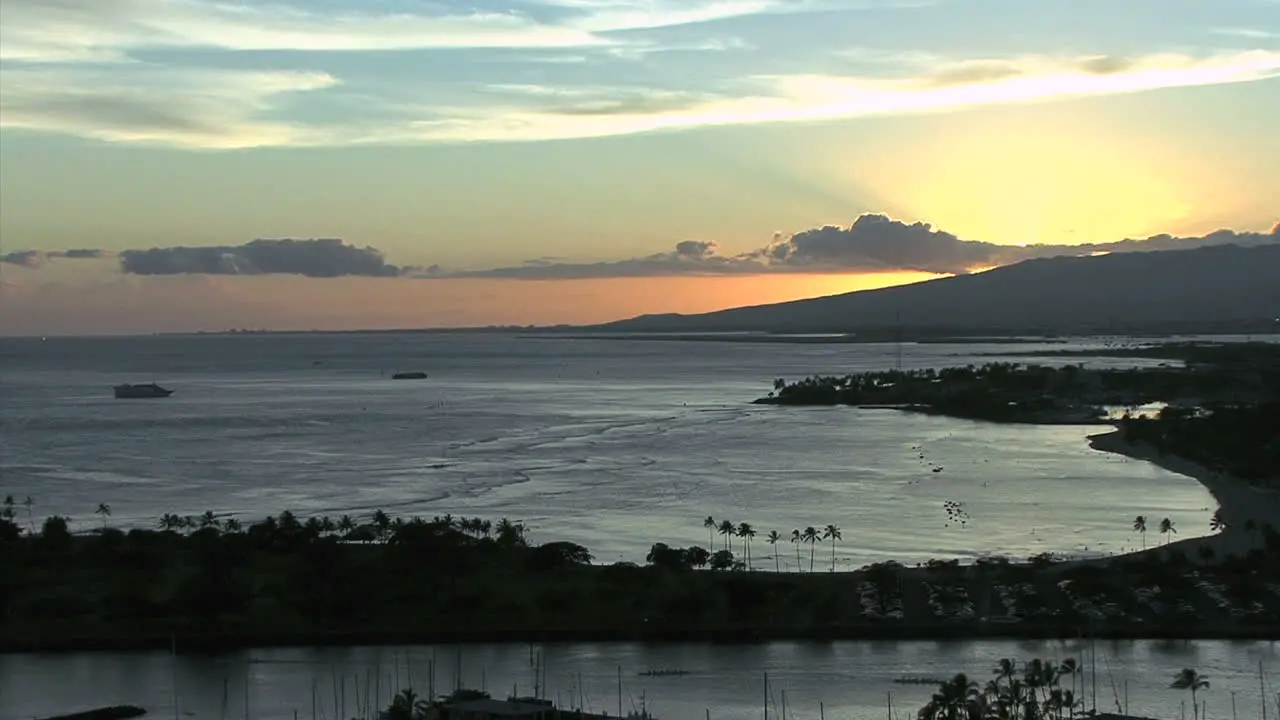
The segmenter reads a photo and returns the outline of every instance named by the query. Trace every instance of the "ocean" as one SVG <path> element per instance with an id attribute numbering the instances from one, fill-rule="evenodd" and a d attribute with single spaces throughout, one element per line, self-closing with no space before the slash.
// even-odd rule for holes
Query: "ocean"
<path id="1" fill-rule="evenodd" d="M 289 509 L 298 515 L 367 516 L 379 508 L 393 515 L 504 517 L 527 524 L 532 541 L 566 540 L 586 545 L 600 562 L 642 561 L 652 543 L 707 544 L 704 517 L 751 523 L 759 532 L 751 559 L 760 569 L 807 570 L 811 558 L 788 543 L 776 554 L 762 539 L 770 531 L 836 524 L 844 536 L 834 549 L 838 569 L 891 559 L 910 564 L 933 558 L 1118 553 L 1141 546 L 1131 527 L 1135 515 L 1173 519 L 1179 539 L 1207 534 L 1214 500 L 1197 482 L 1149 464 L 1091 450 L 1084 439 L 1102 427 L 1002 425 L 882 410 L 756 406 L 749 403 L 770 391 L 774 379 L 889 368 L 899 361 L 893 345 L 584 340 L 472 334 L 372 334 L 223 335 L 0 340 L 0 494 L 33 499 L 32 519 L 57 512 L 82 530 L 99 526 L 98 503 L 110 505 L 109 525 L 154 527 L 163 513 L 257 519 Z M 901 348 L 903 367 L 945 367 L 1079 344 L 919 344 Z M 168 399 L 116 401 L 111 385 L 152 380 L 177 391 Z M 390 380 L 396 370 L 425 370 L 427 380 Z M 949 521 L 946 502 L 963 503 L 966 523 Z M 832 547 L 818 547 L 815 568 L 830 568 Z M 1090 364 L 1134 365 L 1135 359 L 1097 359 Z"/>
<path id="2" fill-rule="evenodd" d="M 532 541 L 566 540 L 586 545 L 600 562 L 641 561 L 652 543 L 706 544 L 705 516 L 751 523 L 760 531 L 751 553 L 758 570 L 808 570 L 810 555 L 787 543 L 776 552 L 762 540 L 767 531 L 837 524 L 844 538 L 833 550 L 840 570 L 891 559 L 912 565 L 930 558 L 1023 557 L 1045 551 L 1074 555 L 1122 552 L 1141 545 L 1131 526 L 1134 515 L 1174 519 L 1180 539 L 1208 533 L 1213 500 L 1196 481 L 1144 463 L 1095 451 L 1084 440 L 1099 427 L 998 425 L 882 410 L 755 406 L 775 380 L 894 367 L 941 367 L 1022 358 L 1033 350 L 1113 346 L 1117 341 L 908 345 L 582 340 L 493 334 L 355 333 L 0 340 L 0 496 L 33 497 L 32 522 L 50 513 L 69 515 L 82 531 L 100 526 L 97 504 L 111 506 L 110 526 L 154 526 L 164 512 L 254 519 L 286 510 L 305 515 L 445 515 L 526 522 Z M 791 718 L 885 718 L 891 694 L 899 717 L 912 717 L 931 687 L 895 684 L 893 677 L 944 676 L 961 669 L 985 680 L 997 657 L 1078 657 L 1075 644 L 1032 642 L 767 643 L 757 646 L 580 644 L 545 647 L 553 698 L 579 692 L 595 710 L 616 710 L 617 667 L 623 668 L 626 710 L 644 698 L 662 720 L 760 717 L 766 671 L 775 714 L 784 689 Z M 176 696 L 182 718 L 240 718 L 280 720 L 311 714 L 312 686 L 323 698 L 315 717 L 333 718 L 334 677 L 398 675 L 425 693 L 427 668 L 436 648 L 271 649 L 174 660 L 164 653 L 0 654 L 0 720 L 13 720 L 95 705 L 137 702 L 166 717 Z M 1110 710 L 1126 686 L 1133 709 L 1158 718 L 1178 718 L 1184 698 L 1166 687 L 1180 667 L 1195 666 L 1212 678 L 1211 710 L 1223 718 L 1235 693 L 1244 718 L 1257 716 L 1259 662 L 1271 672 L 1279 659 L 1272 643 L 1100 643 L 1099 708 Z M 532 686 L 526 645 L 464 647 L 463 676 L 498 693 Z M 168 399 L 123 401 L 111 397 L 114 383 L 152 381 L 177 391 Z M 456 649 L 439 648 L 436 686 L 453 682 Z M 666 666 L 694 671 L 687 677 L 640 678 L 637 672 Z M 949 522 L 944 502 L 964 503 L 966 523 Z M 815 569 L 830 569 L 832 547 L 816 548 Z M 427 380 L 390 380 L 396 370 L 425 370 Z M 1090 365 L 1133 366 L 1145 361 L 1097 358 Z M 354 680 L 347 688 L 347 713 L 354 712 Z"/>

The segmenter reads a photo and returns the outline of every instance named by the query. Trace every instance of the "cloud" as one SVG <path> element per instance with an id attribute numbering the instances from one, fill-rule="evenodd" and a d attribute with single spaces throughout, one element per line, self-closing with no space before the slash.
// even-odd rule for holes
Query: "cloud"
<path id="1" fill-rule="evenodd" d="M 653 82 L 619 82 L 611 86 L 583 84 L 581 75 L 567 73 L 575 82 L 457 83 L 418 80 L 369 86 L 366 79 L 316 71 L 191 68 L 135 62 L 117 65 L 57 66 L 7 63 L 0 68 L 0 127 L 62 133 L 111 142 L 157 144 L 190 149 L 217 149 L 558 140 L 611 136 L 709 126 L 818 121 L 941 112 L 990 105 L 1047 101 L 1179 87 L 1241 83 L 1280 77 L 1280 51 L 1256 50 L 1206 55 L 1160 54 L 1137 56 L 1028 56 L 981 58 L 948 58 L 922 53 L 892 53 L 869 56 L 877 69 L 867 74 L 731 75 L 705 78 L 695 87 L 645 74 Z M 80 12 L 102 12 L 85 0 L 56 0 L 49 7 L 78 7 Z M 178 7 L 169 0 L 123 0 L 127 6 Z M 327 111 L 317 116 L 303 111 L 313 96 Z M 267 12 L 245 6 L 233 5 L 234 13 Z M 16 8 L 31 8 L 31 0 L 16 0 Z M 600 10 L 605 4 L 573 0 Z M 844 58 L 857 63 L 858 53 L 843 53 Z M 341 19 L 325 27 L 346 28 Z"/>
<path id="2" fill-rule="evenodd" d="M 11 69 L 0 68 L 0 84 L 6 89 L 0 97 L 0 126 L 70 134 L 107 141 L 153 143 L 210 149 L 309 144 L 320 130 L 295 122 L 282 121 L 268 117 L 290 94 L 316 91 L 335 86 L 338 80 L 325 73 L 280 71 L 268 72 L 197 70 L 175 70 L 159 66 L 132 67 L 127 76 L 106 69 L 73 71 L 65 68 Z"/>
<path id="3" fill-rule="evenodd" d="M 153 49 L 214 48 L 226 50 L 343 51 L 373 52 L 431 48 L 550 48 L 606 45 L 610 42 L 577 28 L 540 23 L 516 12 L 440 12 L 429 14 L 412 6 L 398 12 L 378 11 L 357 5 L 350 9 L 334 8 L 321 13 L 299 4 L 282 2 L 240 3 L 190 0 L 5 0 L 0 6 L 0 59 L 34 62 L 124 61 L 132 51 Z"/>
<path id="4" fill-rule="evenodd" d="M 119 257 L 121 270 L 126 274 L 141 275 L 168 275 L 191 274 L 214 275 L 252 275 L 287 274 L 318 278 L 329 278 L 345 276 L 393 277 L 403 274 L 401 268 L 387 264 L 381 252 L 371 247 L 361 248 L 345 244 L 339 239 L 260 239 L 238 246 L 172 247 L 122 251 Z"/>
<path id="5" fill-rule="evenodd" d="M 1221 230 L 1198 237 L 1178 237 L 1164 233 L 1146 238 L 1071 245 L 1005 245 L 961 238 L 922 222 L 907 223 L 881 214 L 863 214 L 848 226 L 823 226 L 791 234 L 776 233 L 771 242 L 745 253 L 722 254 L 714 241 L 689 239 L 678 242 L 670 251 L 632 258 L 579 263 L 556 257 L 537 257 L 513 266 L 473 270 L 450 270 L 437 265 L 418 267 L 392 265 L 373 247 L 357 247 L 336 239 L 262 239 L 235 246 L 183 246 L 119 251 L 119 269 L 126 275 L 290 275 L 317 278 L 351 277 L 441 279 L 515 279 L 546 280 L 778 274 L 821 274 L 912 271 L 939 274 L 959 274 L 1034 258 L 1106 253 L 1181 250 L 1223 244 L 1254 245 L 1280 243 L 1280 221 L 1268 233 Z M 104 250 L 80 249 L 54 252 L 18 251 L 0 257 L 0 262 L 35 268 L 47 258 L 105 258 L 113 254 Z"/>
<path id="6" fill-rule="evenodd" d="M 722 256 L 717 254 L 715 242 L 687 240 L 677 243 L 672 251 L 624 260 L 577 263 L 538 258 L 516 266 L 480 270 L 447 272 L 439 269 L 430 276 L 450 278 L 474 278 L 560 280 L 572 279 L 653 277 L 704 275 L 736 275 L 768 272 L 769 268 L 759 259 L 750 255 Z"/>
<path id="7" fill-rule="evenodd" d="M 1248 39 L 1253 40 L 1263 40 L 1280 38 L 1280 32 L 1272 30 L 1265 30 L 1253 28 L 1215 28 L 1210 31 L 1216 34 Z"/>
<path id="8" fill-rule="evenodd" d="M 892 272 L 913 271 L 941 274 L 958 274 L 1033 258 L 1086 255 L 1099 253 L 1180 250 L 1223 244 L 1254 245 L 1280 242 L 1280 223 L 1270 233 L 1219 231 L 1199 237 L 1177 237 L 1165 234 L 1148 238 L 1076 245 L 1039 245 L 1013 246 L 963 239 L 925 223 L 907 223 L 877 214 L 864 214 L 847 227 L 825 226 L 789 235 L 777 234 L 771 243 L 750 252 L 730 256 L 719 255 L 713 242 L 689 240 L 678 243 L 673 251 L 632 259 L 586 263 L 530 261 L 520 265 L 486 270 L 451 272 L 436 270 L 434 277 L 466 277 L 513 278 L 537 280 L 702 275 Z"/>
<path id="9" fill-rule="evenodd" d="M 107 251 L 97 249 L 79 248 L 62 251 L 50 251 L 28 250 L 11 252 L 0 256 L 0 263 L 11 264 L 31 268 L 40 267 L 46 260 L 55 258 L 80 260 L 87 259 L 97 259 L 109 256 Z"/>

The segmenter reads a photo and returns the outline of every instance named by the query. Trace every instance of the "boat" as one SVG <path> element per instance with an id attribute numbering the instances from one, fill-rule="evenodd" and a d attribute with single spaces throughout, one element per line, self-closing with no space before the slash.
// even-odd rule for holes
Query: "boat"
<path id="1" fill-rule="evenodd" d="M 114 387 L 114 398 L 121 399 L 161 398 L 171 396 L 174 391 L 163 387 L 155 383 L 148 383 L 146 384 L 122 384 Z"/>
<path id="2" fill-rule="evenodd" d="M 670 669 L 661 668 L 657 669 L 650 669 L 640 672 L 638 676 L 647 677 L 682 676 L 690 674 L 690 671 L 682 669 Z"/>
<path id="3" fill-rule="evenodd" d="M 425 379 L 429 376 L 427 373 L 419 371 L 413 371 L 409 372 L 397 372 L 392 375 L 392 379 L 396 380 L 415 379 Z"/>

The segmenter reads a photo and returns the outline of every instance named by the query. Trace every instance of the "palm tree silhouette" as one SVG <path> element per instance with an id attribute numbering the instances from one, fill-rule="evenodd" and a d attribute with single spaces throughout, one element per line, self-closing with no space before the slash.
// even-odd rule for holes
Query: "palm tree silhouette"
<path id="1" fill-rule="evenodd" d="M 766 537 L 766 541 L 773 547 L 773 555 L 775 559 L 775 572 L 780 573 L 780 563 L 778 553 L 776 547 L 777 543 L 783 538 L 776 530 L 771 530 Z"/>
<path id="2" fill-rule="evenodd" d="M 1227 524 L 1221 514 L 1221 510 L 1219 509 L 1214 512 L 1210 520 L 1210 529 L 1214 532 L 1219 532 L 1223 531 L 1227 528 Z"/>
<path id="3" fill-rule="evenodd" d="M 230 518 L 223 522 L 223 526 L 226 533 L 238 533 L 242 528 L 240 521 L 235 518 Z"/>
<path id="4" fill-rule="evenodd" d="M 431 709 L 429 701 L 421 698 L 409 687 L 393 697 L 392 703 L 387 710 L 381 712 L 380 716 L 385 720 L 418 720 L 427 716 Z"/>
<path id="5" fill-rule="evenodd" d="M 390 517 L 382 510 L 380 509 L 375 511 L 372 518 L 372 522 L 374 526 L 379 540 L 386 540 L 390 529 Z"/>
<path id="6" fill-rule="evenodd" d="M 1009 684 L 1016 677 L 1018 670 L 1016 660 L 1008 658 L 1003 658 L 999 660 L 994 672 L 996 687 L 998 688 L 1002 680 Z"/>
<path id="7" fill-rule="evenodd" d="M 1143 551 L 1145 549 L 1145 534 L 1147 530 L 1147 518 L 1143 515 L 1138 515 L 1133 522 L 1133 530 L 1141 534 L 1142 544 Z"/>
<path id="8" fill-rule="evenodd" d="M 842 540 L 840 529 L 835 524 L 828 524 L 824 529 L 822 535 L 823 539 L 830 539 L 832 544 L 832 561 L 831 572 L 835 572 L 836 562 L 835 549 L 835 545 L 838 540 Z"/>
<path id="9" fill-rule="evenodd" d="M 345 537 L 355 530 L 356 524 L 349 514 L 342 515 L 337 524 L 337 530 Z"/>
<path id="10" fill-rule="evenodd" d="M 109 505 L 105 503 L 100 503 L 94 513 L 102 516 L 103 529 L 105 530 L 107 526 L 107 519 L 111 514 L 111 509 Z"/>
<path id="11" fill-rule="evenodd" d="M 1190 690 L 1193 700 L 1194 717 L 1199 718 L 1199 706 L 1197 700 L 1197 690 L 1210 689 L 1210 684 L 1207 678 L 1191 668 L 1185 668 L 1178 673 L 1170 686 L 1171 689 Z"/>
<path id="12" fill-rule="evenodd" d="M 802 532 L 798 529 L 793 529 L 790 540 L 795 546 L 797 562 L 797 572 L 801 572 L 800 548 L 800 544 L 803 539 Z"/>
<path id="13" fill-rule="evenodd" d="M 707 529 L 709 538 L 708 549 L 713 551 L 714 545 L 713 533 L 717 527 L 717 523 L 713 517 L 709 515 L 704 519 L 703 524 L 706 529 Z"/>
<path id="14" fill-rule="evenodd" d="M 756 536 L 757 532 L 750 524 L 746 522 L 740 523 L 735 532 L 739 537 L 743 538 L 744 544 L 744 549 L 748 570 L 751 569 L 750 541 Z"/>
<path id="15" fill-rule="evenodd" d="M 814 526 L 807 526 L 802 535 L 804 542 L 811 544 L 811 554 L 810 573 L 812 573 L 816 548 L 816 543 L 822 538 L 819 532 Z"/>
<path id="16" fill-rule="evenodd" d="M 1159 531 L 1161 534 L 1166 536 L 1166 546 L 1171 540 L 1171 535 L 1177 532 L 1172 520 L 1168 518 L 1165 518 L 1161 520 L 1159 527 Z"/>
<path id="17" fill-rule="evenodd" d="M 34 501 L 31 496 L 26 496 L 23 504 L 28 514 L 29 525 L 32 533 L 34 534 L 35 530 L 33 515 L 33 509 Z"/>
<path id="18" fill-rule="evenodd" d="M 725 538 L 725 549 L 731 553 L 732 551 L 731 539 L 736 531 L 734 524 L 728 520 L 722 520 L 718 527 L 719 534 Z"/>
<path id="19" fill-rule="evenodd" d="M 980 699 L 980 694 L 977 683 L 969 680 L 965 674 L 959 673 L 952 680 L 941 683 L 938 689 L 932 696 L 930 701 L 920 712 L 918 716 L 919 720 L 965 720 L 979 715 L 975 711 Z"/>

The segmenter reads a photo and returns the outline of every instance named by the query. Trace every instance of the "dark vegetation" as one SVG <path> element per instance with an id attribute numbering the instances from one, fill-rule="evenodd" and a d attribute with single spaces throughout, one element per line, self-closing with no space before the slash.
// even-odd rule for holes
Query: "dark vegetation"
<path id="1" fill-rule="evenodd" d="M 31 503 L 7 498 L 0 512 L 0 650 L 138 647 L 195 647 L 512 640 L 744 640 L 778 638 L 1074 637 L 1083 631 L 1111 637 L 1217 637 L 1280 638 L 1280 535 L 1268 525 L 1251 521 L 1231 531 L 1251 533 L 1256 549 L 1245 557 L 1215 557 L 1207 544 L 1191 552 L 1170 543 L 1148 552 L 1086 562 L 1059 562 L 1045 554 L 1018 563 L 996 558 L 967 566 L 935 560 L 915 569 L 885 562 L 851 573 L 834 573 L 839 527 L 792 531 L 797 567 L 804 568 L 801 546 L 808 543 L 808 572 L 780 573 L 781 534 L 763 536 L 775 561 L 753 555 L 755 528 L 707 518 L 708 546 L 683 548 L 654 543 L 644 564 L 593 565 L 589 549 L 566 541 L 530 546 L 519 523 L 449 517 L 403 520 L 378 512 L 369 518 L 299 518 L 288 512 L 243 526 L 236 518 L 163 516 L 157 530 L 111 528 L 109 505 L 98 505 L 101 527 L 88 534 L 72 534 L 65 518 L 49 516 L 38 530 Z M 793 404 L 911 404 L 965 417 L 1014 420 L 1061 416 L 1100 404 L 1127 406 L 1159 401 L 1174 403 L 1155 417 L 1120 420 L 1130 438 L 1258 482 L 1273 480 L 1277 471 L 1277 347 L 1197 349 L 1186 367 L 1104 371 L 995 363 L 978 368 L 875 373 L 778 384 L 770 402 Z M 820 570 L 818 545 L 831 541 L 832 573 Z M 1133 525 L 1145 538 L 1145 517 Z M 1226 530 L 1216 515 L 1211 530 Z"/>
<path id="2" fill-rule="evenodd" d="M 233 519 L 164 517 L 159 530 L 121 530 L 106 526 L 87 535 L 71 535 L 63 518 L 49 517 L 37 534 L 22 526 L 8 505 L 0 546 L 0 650 L 168 647 L 173 637 L 181 647 L 474 640 L 753 639 L 788 637 L 1070 637 L 1088 629 L 1108 637 L 1280 637 L 1280 537 L 1269 527 L 1259 529 L 1269 548 L 1207 568 L 1168 548 L 1114 560 L 1120 566 L 1055 562 L 1043 555 L 1028 563 L 989 561 L 966 567 L 939 560 L 912 570 L 887 562 L 852 573 L 751 571 L 729 551 L 654 545 L 647 565 L 591 565 L 588 549 L 565 541 L 529 546 L 519 524 L 452 518 L 394 520 L 379 511 L 369 523 L 297 518 L 288 513 L 243 527 Z"/>
<path id="3" fill-rule="evenodd" d="M 1005 422 L 1064 423 L 1103 422 L 1107 416 L 1106 407 L 1134 407 L 1156 403 L 1215 410 L 1253 408 L 1259 419 L 1271 418 L 1275 411 L 1256 405 L 1280 400 L 1280 345 L 1259 343 L 1227 345 L 1176 345 L 1138 351 L 1148 355 L 1183 362 L 1154 368 L 1094 369 L 1081 365 L 1051 366 L 1002 362 L 938 370 L 893 370 L 846 375 L 813 377 L 790 383 L 779 378 L 769 396 L 756 401 L 761 404 L 891 406 L 964 418 Z M 1183 416 L 1170 414 L 1161 422 Z"/>
<path id="4" fill-rule="evenodd" d="M 1280 401 L 1269 401 L 1252 405 L 1210 404 L 1195 408 L 1165 407 L 1156 418 L 1127 418 L 1121 424 L 1127 440 L 1152 445 L 1161 451 L 1191 460 L 1205 467 L 1265 486 L 1280 487 Z"/>
<path id="5" fill-rule="evenodd" d="M 1099 689 L 1088 665 L 1070 657 L 1060 662 L 1042 659 L 1034 659 L 1021 665 L 1015 660 L 1006 658 L 998 661 L 985 683 L 961 673 L 946 681 L 940 682 L 937 690 L 917 714 L 918 720 L 1061 720 L 1065 718 L 1088 717 L 1107 712 L 1108 706 L 1114 705 L 1117 714 L 1128 713 L 1114 687 Z M 1191 667 L 1178 672 L 1169 686 L 1171 691 L 1190 693 L 1195 719 L 1200 717 L 1199 692 L 1209 688 L 1209 679 Z"/>

